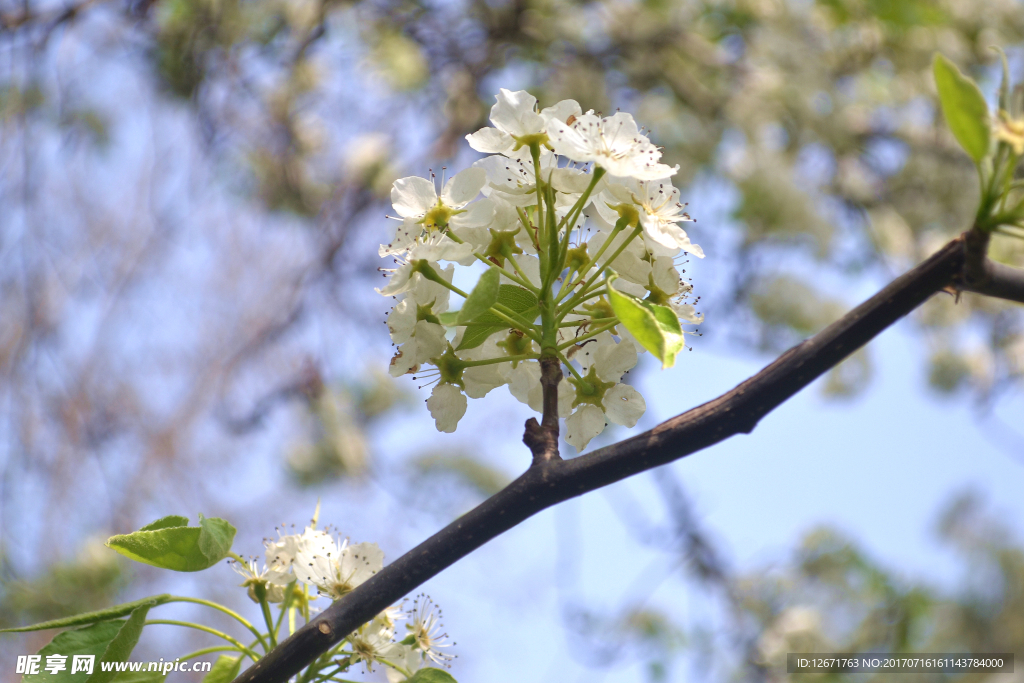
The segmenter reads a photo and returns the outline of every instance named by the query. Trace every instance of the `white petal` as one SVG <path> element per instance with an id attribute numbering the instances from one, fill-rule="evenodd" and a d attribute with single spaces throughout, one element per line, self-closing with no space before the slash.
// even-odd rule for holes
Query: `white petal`
<path id="1" fill-rule="evenodd" d="M 659 258 L 664 257 L 676 257 L 682 250 L 677 246 L 665 246 L 653 240 L 646 231 L 642 234 L 643 242 L 648 252 L 652 255 Z"/>
<path id="2" fill-rule="evenodd" d="M 509 374 L 509 391 L 517 400 L 528 405 L 539 412 L 542 406 L 538 404 L 536 408 L 531 403 L 531 396 L 540 386 L 539 382 L 541 373 L 538 361 L 522 361 Z"/>
<path id="3" fill-rule="evenodd" d="M 623 279 L 641 286 L 641 288 L 645 288 L 649 283 L 649 277 L 651 270 L 651 264 L 628 250 L 625 250 L 611 262 L 611 268 L 617 272 Z M 642 243 L 638 240 L 634 241 L 638 244 Z"/>
<path id="4" fill-rule="evenodd" d="M 642 396 L 632 386 L 625 384 L 617 384 L 606 392 L 602 401 L 608 420 L 617 424 L 629 427 L 634 427 L 638 420 L 644 413 L 646 409 L 646 403 Z"/>
<path id="5" fill-rule="evenodd" d="M 639 359 L 634 346 L 627 341 L 618 343 L 613 342 L 601 346 L 596 352 L 595 363 L 598 377 L 603 381 L 610 382 L 618 382 L 623 374 L 634 367 Z"/>
<path id="6" fill-rule="evenodd" d="M 458 423 L 465 413 L 467 408 L 467 398 L 455 385 L 444 383 L 435 386 L 430 397 L 426 402 L 431 415 L 435 420 L 436 428 L 442 432 L 451 433 L 455 431 Z"/>
<path id="7" fill-rule="evenodd" d="M 641 299 L 648 293 L 645 285 L 632 282 L 624 278 L 621 278 L 617 280 L 616 279 L 614 288 L 619 291 Z"/>
<path id="8" fill-rule="evenodd" d="M 630 204 L 634 203 L 634 197 L 638 189 L 636 181 L 631 178 L 618 178 L 614 181 L 607 181 L 607 192 L 612 198 L 608 203 L 623 203 Z"/>
<path id="9" fill-rule="evenodd" d="M 397 303 L 389 314 L 387 322 L 392 341 L 398 344 L 403 344 L 411 337 L 414 327 L 417 321 L 417 307 L 414 302 L 409 299 L 404 299 Z"/>
<path id="10" fill-rule="evenodd" d="M 483 251 L 490 243 L 492 238 L 487 227 L 468 227 L 456 225 L 453 221 L 450 225 L 450 230 L 464 242 L 472 246 L 475 251 Z"/>
<path id="11" fill-rule="evenodd" d="M 560 418 L 568 417 L 572 411 L 573 403 L 575 399 L 575 387 L 569 382 L 567 378 L 563 377 L 558 386 L 558 412 Z"/>
<path id="12" fill-rule="evenodd" d="M 699 324 L 703 323 L 704 318 L 703 314 L 698 314 L 695 310 L 694 306 L 690 304 L 672 304 L 671 307 L 679 318 L 683 321 L 694 324 Z"/>
<path id="13" fill-rule="evenodd" d="M 643 163 L 632 169 L 630 175 L 635 178 L 642 180 L 658 180 L 676 174 L 679 169 L 679 165 L 672 167 L 659 163 Z"/>
<path id="14" fill-rule="evenodd" d="M 573 415 L 566 419 L 566 441 L 575 447 L 578 452 L 582 452 L 591 439 L 598 435 L 605 429 L 605 416 L 599 408 L 591 404 L 582 404 Z"/>
<path id="15" fill-rule="evenodd" d="M 625 341 L 631 342 L 639 355 L 648 352 L 633 335 L 627 330 L 623 324 L 617 327 L 620 336 Z"/>
<path id="16" fill-rule="evenodd" d="M 393 272 L 387 284 L 383 289 L 377 287 L 376 291 L 383 296 L 392 296 L 407 291 L 410 287 L 410 279 L 413 273 L 411 264 L 404 264 Z"/>
<path id="17" fill-rule="evenodd" d="M 530 186 L 534 183 L 533 172 L 533 167 L 531 162 L 528 172 L 524 162 L 511 159 L 505 156 L 495 155 L 474 162 L 473 167 L 483 169 L 486 173 L 488 182 L 492 186 L 509 190 L 516 190 L 526 185 Z"/>
<path id="18" fill-rule="evenodd" d="M 540 131 L 538 130 L 531 130 L 523 125 L 535 124 L 534 118 L 543 126 L 543 120 L 534 111 L 537 99 L 524 90 L 513 92 L 502 88 L 496 98 L 496 104 L 491 107 L 490 119 L 496 127 L 512 135 L 522 135 Z"/>
<path id="19" fill-rule="evenodd" d="M 593 178 L 592 174 L 576 169 L 568 168 L 558 168 L 553 170 L 551 180 L 552 186 L 559 192 L 577 194 L 582 194 L 589 186 Z M 595 189 L 596 192 L 601 187 L 602 183 L 600 181 Z"/>
<path id="20" fill-rule="evenodd" d="M 398 228 L 394 237 L 391 242 L 385 245 L 380 245 L 379 254 L 382 258 L 398 254 L 405 254 L 414 243 L 416 239 L 422 232 L 422 226 L 419 225 L 414 218 L 405 218 L 402 223 Z"/>
<path id="21" fill-rule="evenodd" d="M 679 290 L 680 278 L 679 274 L 674 265 L 674 258 L 663 256 L 659 256 L 655 260 L 652 270 L 652 275 L 655 286 L 666 294 L 671 295 L 675 294 Z"/>
<path id="22" fill-rule="evenodd" d="M 399 377 L 409 373 L 415 369 L 418 365 L 416 361 L 417 353 L 417 341 L 411 338 L 398 348 L 389 365 L 389 374 L 393 377 Z"/>
<path id="23" fill-rule="evenodd" d="M 342 579 L 347 581 L 350 586 L 354 587 L 363 583 L 383 567 L 383 552 L 376 543 L 366 542 L 347 546 L 343 552 L 339 565 L 339 572 Z"/>
<path id="24" fill-rule="evenodd" d="M 466 138 L 471 148 L 477 151 L 489 154 L 501 154 L 511 149 L 515 143 L 512 137 L 503 131 L 490 127 L 485 127 L 470 135 L 467 135 Z"/>
<path id="25" fill-rule="evenodd" d="M 467 206 L 464 213 L 457 214 L 450 220 L 449 225 L 454 229 L 466 227 L 471 228 L 477 228 L 487 226 L 491 224 L 495 213 L 495 203 L 489 199 L 483 199 Z"/>
<path id="26" fill-rule="evenodd" d="M 426 278 L 417 272 L 411 277 L 408 289 L 412 297 L 418 305 L 429 305 L 436 314 L 447 310 L 450 293 L 449 289 L 442 285 Z M 451 283 L 454 272 L 455 264 L 450 264 L 442 270 L 435 261 L 429 265 L 447 281 Z"/>
<path id="27" fill-rule="evenodd" d="M 445 335 L 445 328 L 441 325 L 424 320 L 419 320 L 414 327 L 413 337 L 417 340 L 416 364 L 423 363 L 444 353 L 447 346 L 447 341 Z"/>
<path id="28" fill-rule="evenodd" d="M 466 369 L 462 376 L 467 396 L 471 398 L 481 398 L 493 389 L 503 385 L 507 382 L 507 373 L 511 365 L 507 363 L 496 363 L 488 365 L 471 367 Z"/>
<path id="29" fill-rule="evenodd" d="M 408 177 L 394 181 L 391 196 L 395 211 L 402 217 L 422 217 L 437 201 L 436 189 L 430 180 L 420 177 Z"/>
<path id="30" fill-rule="evenodd" d="M 619 149 L 633 149 L 637 147 L 637 139 L 646 140 L 646 137 L 641 135 L 633 116 L 626 112 L 619 112 L 604 119 L 601 126 L 602 136 L 609 147 Z"/>
<path id="31" fill-rule="evenodd" d="M 550 107 L 545 108 L 541 112 L 541 116 L 547 119 L 553 119 L 556 123 L 565 124 L 570 117 L 578 117 L 582 115 L 582 110 L 577 101 L 569 99 L 561 101 Z"/>
<path id="32" fill-rule="evenodd" d="M 412 259 L 424 259 L 430 261 L 463 261 L 472 254 L 473 246 L 469 244 L 456 242 L 446 235 L 440 235 L 413 248 L 410 253 Z"/>
<path id="33" fill-rule="evenodd" d="M 453 176 L 445 185 L 442 191 L 441 199 L 444 204 L 452 208 L 461 208 L 476 197 L 487 180 L 486 170 L 476 167 L 470 167 Z"/>

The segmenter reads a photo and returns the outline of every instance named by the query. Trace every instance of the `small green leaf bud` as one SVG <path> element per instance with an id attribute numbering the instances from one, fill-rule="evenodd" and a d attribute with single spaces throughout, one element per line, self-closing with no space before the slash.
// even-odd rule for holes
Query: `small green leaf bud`
<path id="1" fill-rule="evenodd" d="M 504 267 L 505 259 L 517 254 L 522 254 L 523 250 L 515 243 L 515 235 L 519 232 L 520 228 L 518 226 L 515 230 L 501 231 L 489 229 L 492 238 L 484 253 L 484 255 L 501 267 Z"/>
<path id="2" fill-rule="evenodd" d="M 585 242 L 578 247 L 567 250 L 565 266 L 569 269 L 570 273 L 575 272 L 585 272 L 591 262 L 587 250 L 587 246 Z"/>
<path id="3" fill-rule="evenodd" d="M 464 389 L 464 384 L 462 378 L 462 374 L 467 364 L 456 356 L 451 344 L 448 344 L 447 349 L 443 355 L 430 361 L 440 370 L 440 382 L 456 385 Z"/>
<path id="4" fill-rule="evenodd" d="M 582 381 L 570 376 L 569 381 L 576 387 L 576 396 L 572 404 L 574 408 L 579 405 L 584 404 L 592 404 L 604 410 L 602 403 L 605 393 L 617 383 L 613 382 L 603 382 L 598 378 L 596 368 L 592 367 Z"/>

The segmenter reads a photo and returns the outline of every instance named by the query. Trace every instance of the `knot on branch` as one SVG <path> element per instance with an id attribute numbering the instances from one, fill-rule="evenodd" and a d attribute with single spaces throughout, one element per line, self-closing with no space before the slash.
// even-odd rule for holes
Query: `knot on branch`
<path id="1" fill-rule="evenodd" d="M 553 430 L 540 424 L 537 419 L 532 417 L 526 421 L 523 442 L 530 448 L 534 463 L 546 461 L 559 458 L 558 449 L 558 434 L 557 427 Z"/>

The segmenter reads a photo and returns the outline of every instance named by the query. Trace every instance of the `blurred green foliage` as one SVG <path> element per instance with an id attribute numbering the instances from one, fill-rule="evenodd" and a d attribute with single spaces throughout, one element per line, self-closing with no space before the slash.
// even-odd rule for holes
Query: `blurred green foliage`
<path id="1" fill-rule="evenodd" d="M 897 681 L 913 675 L 925 680 L 976 682 L 1012 680 L 1006 674 L 910 674 L 905 673 L 849 674 L 787 674 L 787 653 L 1019 653 L 1024 645 L 1024 547 L 976 494 L 964 493 L 954 498 L 938 518 L 937 537 L 959 574 L 940 588 L 928 577 L 915 577 L 876 561 L 862 544 L 830 526 L 815 527 L 777 561 L 737 575 L 723 568 L 712 545 L 699 552 L 701 530 L 682 524 L 689 548 L 679 566 L 696 584 L 693 589 L 718 609 L 670 608 L 651 596 L 624 605 L 617 616 L 603 617 L 590 606 L 570 611 L 568 626 L 599 662 L 609 663 L 625 656 L 645 663 L 648 680 L 797 681 Z M 697 566 L 718 567 L 709 573 L 700 571 Z"/>
<path id="2" fill-rule="evenodd" d="M 14 578 L 5 571 L 0 577 L 0 627 L 11 627 L 51 620 L 108 607 L 127 583 L 123 565 L 116 554 L 105 547 L 101 539 L 94 539 L 84 544 L 77 557 L 52 564 L 45 572 L 30 580 Z"/>
<path id="3" fill-rule="evenodd" d="M 414 0 L 364 0 L 349 3 L 267 0 L 242 4 L 204 0 L 170 0 L 155 6 L 154 60 L 169 90 L 202 101 L 207 92 L 238 88 L 237 59 L 253 51 L 262 55 L 264 111 L 275 137 L 256 139 L 248 157 L 266 205 L 312 216 L 327 196 L 332 177 L 310 161 L 336 141 L 304 146 L 302 109 L 339 85 L 329 73 L 333 41 L 348 42 L 349 53 L 360 53 L 368 75 L 390 89 L 400 107 L 437 131 L 433 155 L 452 156 L 462 148 L 461 136 L 483 124 L 494 86 L 528 87 L 545 102 L 573 96 L 585 107 L 606 111 L 627 102 L 664 148 L 667 161 L 681 164 L 680 182 L 711 177 L 735 189 L 733 216 L 742 238 L 735 256 L 746 266 L 736 272 L 730 296 L 719 297 L 718 310 L 730 299 L 752 312 L 761 329 L 745 336 L 774 351 L 814 332 L 852 302 L 838 289 L 793 273 L 829 268 L 850 279 L 905 268 L 969 226 L 977 191 L 971 160 L 959 150 L 938 110 L 930 65 L 937 49 L 990 89 L 995 45 L 1012 50 L 1024 40 L 1024 16 L 1015 2 L 838 0 L 804 3 L 779 0 L 654 1 L 634 3 L 617 0 L 468 0 L 436 5 Z M 960 321 L 926 327 L 930 336 L 944 336 L 945 354 L 979 353 L 966 347 L 965 325 L 988 328 L 1013 305 L 963 298 Z M 1014 344 L 988 345 L 989 366 L 1011 375 L 1021 363 Z M 929 374 L 940 392 L 964 385 L 985 392 L 992 382 L 971 374 L 950 385 L 937 358 Z M 1024 263 L 1024 244 L 997 238 L 993 253 L 1006 263 Z M 714 244 L 723 226 L 698 226 L 699 239 Z M 1018 310 L 1012 328 L 1016 340 L 1023 334 Z M 701 197 L 691 194 L 694 213 L 701 214 Z M 422 114 L 425 101 L 443 114 Z M 301 74 L 312 70 L 321 75 L 311 80 Z M 779 255 L 789 264 L 779 272 Z"/>
<path id="4" fill-rule="evenodd" d="M 855 541 L 832 529 L 819 528 L 807 534 L 786 564 L 740 578 L 738 585 L 743 608 L 754 620 L 760 664 L 771 672 L 770 680 L 902 680 L 906 674 L 894 673 L 831 675 L 784 675 L 786 652 L 889 652 L 893 653 L 948 652 L 1021 652 L 1024 642 L 1024 549 L 976 495 L 964 494 L 954 499 L 940 517 L 939 536 L 946 548 L 957 557 L 962 576 L 955 589 L 941 589 L 877 563 Z M 971 681 L 996 680 L 998 675 L 976 673 L 942 677 L 946 680 Z"/>

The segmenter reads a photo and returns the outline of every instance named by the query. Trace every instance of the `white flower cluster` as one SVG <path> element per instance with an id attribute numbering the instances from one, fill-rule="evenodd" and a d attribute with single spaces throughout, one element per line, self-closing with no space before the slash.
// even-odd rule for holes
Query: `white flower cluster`
<path id="1" fill-rule="evenodd" d="M 395 259 L 388 284 L 377 292 L 397 300 L 386 321 L 397 350 L 390 367 L 391 375 L 415 374 L 436 383 L 426 404 L 440 431 L 453 432 L 467 408 L 467 398 L 479 398 L 506 384 L 513 396 L 540 413 L 542 406 L 540 357 L 556 355 L 569 374 L 558 385 L 559 416 L 566 418 L 566 440 L 580 451 L 611 422 L 633 427 L 646 408 L 643 397 L 621 379 L 650 344 L 617 318 L 611 288 L 653 311 L 662 306 L 687 324 L 703 321 L 687 301 L 692 287 L 681 281 L 676 260 L 685 255 L 705 256 L 679 224 L 690 221 L 669 178 L 678 170 L 659 162 L 661 154 L 626 112 L 604 118 L 568 99 L 538 111 L 536 99 L 524 91 L 501 90 L 489 116 L 493 125 L 466 137 L 473 149 L 490 155 L 450 178 L 438 192 L 433 178 L 408 177 L 394 182 L 392 201 L 401 223 L 390 243 L 380 246 L 380 256 Z M 471 302 L 476 293 L 465 293 L 452 284 L 455 265 L 469 266 L 477 262 L 500 272 L 497 300 L 481 278 L 480 297 L 487 309 L 469 319 L 448 310 L 452 291 Z"/>
<path id="2" fill-rule="evenodd" d="M 322 596 L 333 601 L 343 597 L 383 568 L 383 553 L 376 543 L 349 544 L 346 539 L 337 539 L 325 531 L 316 529 L 314 524 L 300 533 L 286 534 L 265 541 L 265 563 L 261 572 L 255 559 L 234 568 L 243 576 L 251 598 L 258 602 L 257 585 L 263 589 L 267 602 L 276 604 L 291 600 L 293 607 Z M 389 608 L 347 638 L 347 648 L 336 653 L 342 657 L 348 656 L 352 663 L 362 662 L 369 672 L 378 663 L 388 666 L 388 678 L 393 681 L 403 680 L 430 662 L 446 665 L 454 656 L 441 650 L 450 645 L 439 621 L 440 611 L 432 601 L 421 596 L 416 598 L 407 613 L 399 607 Z M 396 622 L 407 617 L 407 636 L 397 637 Z M 295 591 L 289 599 L 288 592 L 290 587 Z"/>

